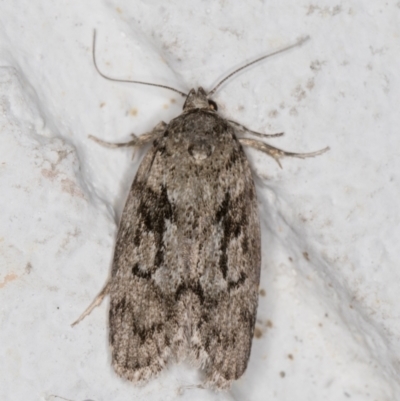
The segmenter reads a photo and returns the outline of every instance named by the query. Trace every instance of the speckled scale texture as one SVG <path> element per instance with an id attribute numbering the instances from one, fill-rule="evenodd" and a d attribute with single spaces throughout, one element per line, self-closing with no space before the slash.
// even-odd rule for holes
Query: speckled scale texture
<path id="1" fill-rule="evenodd" d="M 123 377 L 134 382 L 144 382 L 157 375 L 170 361 L 187 359 L 204 370 L 204 386 L 216 389 L 226 389 L 244 373 L 249 359 L 256 315 L 260 267 L 260 232 L 255 188 L 247 159 L 230 123 L 219 115 L 205 98 L 200 87 L 198 93 L 191 91 L 184 106 L 184 112 L 155 134 L 151 147 L 141 164 L 129 193 L 120 224 L 113 262 L 110 286 L 110 341 L 112 349 L 112 363 L 116 372 Z"/>

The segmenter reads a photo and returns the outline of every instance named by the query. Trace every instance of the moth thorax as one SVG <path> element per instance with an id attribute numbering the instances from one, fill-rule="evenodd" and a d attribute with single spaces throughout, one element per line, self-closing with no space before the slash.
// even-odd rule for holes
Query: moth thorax
<path id="1" fill-rule="evenodd" d="M 204 140 L 200 140 L 190 144 L 188 148 L 188 152 L 196 162 L 200 162 L 211 156 L 214 150 L 214 146 L 213 146 L 208 142 Z"/>

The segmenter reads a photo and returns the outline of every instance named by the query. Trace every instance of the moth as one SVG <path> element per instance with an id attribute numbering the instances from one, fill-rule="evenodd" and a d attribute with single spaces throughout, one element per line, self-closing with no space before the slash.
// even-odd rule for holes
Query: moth
<path id="1" fill-rule="evenodd" d="M 141 163 L 128 195 L 119 226 L 110 278 L 102 292 L 74 324 L 83 319 L 106 295 L 110 294 L 109 337 L 112 353 L 112 364 L 117 375 L 136 383 L 146 382 L 163 370 L 169 361 L 186 359 L 203 370 L 204 376 L 203 386 L 215 389 L 228 389 L 233 381 L 241 377 L 246 369 L 250 354 L 257 310 L 261 260 L 261 241 L 257 199 L 252 173 L 242 146 L 250 146 L 272 156 L 276 161 L 285 156 L 304 158 L 320 155 L 329 149 L 303 154 L 287 152 L 260 141 L 242 136 L 276 137 L 283 134 L 268 135 L 257 133 L 219 115 L 217 104 L 211 97 L 220 86 L 235 73 L 265 58 L 301 44 L 304 40 L 260 58 L 231 73 L 208 93 L 201 87 L 186 94 L 174 88 L 138 81 L 130 81 L 110 78 L 99 71 L 95 58 L 95 34 L 93 40 L 93 62 L 100 75 L 109 80 L 158 86 L 175 91 L 186 97 L 181 114 L 168 123 L 160 122 L 152 131 L 125 143 L 111 144 L 94 137 L 98 143 L 111 147 L 138 147 L 151 143 L 150 148 Z"/>

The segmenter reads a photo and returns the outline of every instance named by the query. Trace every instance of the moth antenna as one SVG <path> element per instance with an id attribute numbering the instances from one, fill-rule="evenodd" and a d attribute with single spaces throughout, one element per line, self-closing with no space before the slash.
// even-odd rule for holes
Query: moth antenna
<path id="1" fill-rule="evenodd" d="M 250 66 L 259 62 L 267 58 L 278 54 L 286 51 L 295 47 L 300 46 L 305 42 L 311 38 L 307 36 L 300 39 L 293 44 L 276 51 L 263 56 L 237 69 L 228 75 L 224 78 L 209 92 L 207 96 L 212 96 L 221 85 L 230 78 L 234 75 L 246 68 L 250 67 Z"/>
<path id="2" fill-rule="evenodd" d="M 187 94 L 176 89 L 165 85 L 151 83 L 140 81 L 127 80 L 123 79 L 118 79 L 107 76 L 103 73 L 100 70 L 97 65 L 95 52 L 96 38 L 96 30 L 94 30 L 93 39 L 92 53 L 93 61 L 95 67 L 98 73 L 104 78 L 111 81 L 117 82 L 128 83 L 132 83 L 158 87 L 174 91 L 184 97 L 187 97 Z"/>

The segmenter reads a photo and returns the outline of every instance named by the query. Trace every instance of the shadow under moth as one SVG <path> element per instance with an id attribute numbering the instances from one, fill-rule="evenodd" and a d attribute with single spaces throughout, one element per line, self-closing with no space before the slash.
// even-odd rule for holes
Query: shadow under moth
<path id="1" fill-rule="evenodd" d="M 283 134 L 266 135 L 251 131 L 236 122 L 225 119 L 218 114 L 216 103 L 210 98 L 224 81 L 240 70 L 265 58 L 301 44 L 303 39 L 290 46 L 260 58 L 231 73 L 208 93 L 201 87 L 186 94 L 174 88 L 137 81 L 118 80 L 104 75 L 97 67 L 95 56 L 95 32 L 93 42 L 93 62 L 100 75 L 109 80 L 158 86 L 175 91 L 186 97 L 182 113 L 167 124 L 161 121 L 152 131 L 125 143 L 111 144 L 91 136 L 97 142 L 110 147 L 137 147 L 151 143 L 132 184 L 122 215 L 117 236 L 110 278 L 102 291 L 89 307 L 74 324 L 83 319 L 106 295 L 110 294 L 109 337 L 112 353 L 112 364 L 118 375 L 136 383 L 144 382 L 156 376 L 171 360 L 178 361 L 186 359 L 203 370 L 204 376 L 202 386 L 217 389 L 228 389 L 233 381 L 242 376 L 248 364 L 256 318 L 261 260 L 261 245 L 257 198 L 251 170 L 242 146 L 250 146 L 271 156 L 279 163 L 280 157 L 289 156 L 304 158 L 318 155 L 329 149 L 303 154 L 286 152 L 260 141 L 242 136 L 275 137 Z"/>

